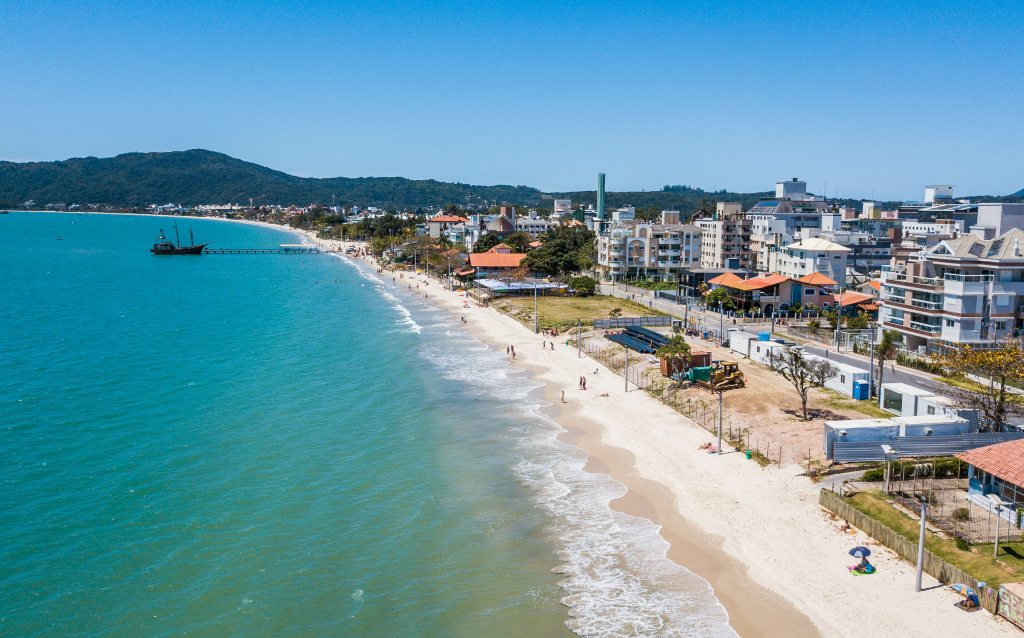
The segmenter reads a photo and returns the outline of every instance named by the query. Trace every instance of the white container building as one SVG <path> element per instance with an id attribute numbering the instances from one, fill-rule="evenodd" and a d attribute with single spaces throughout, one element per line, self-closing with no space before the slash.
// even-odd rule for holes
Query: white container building
<path id="1" fill-rule="evenodd" d="M 955 415 L 930 415 L 920 416 L 896 417 L 891 420 L 899 426 L 899 437 L 932 436 L 951 436 L 969 433 L 970 424 L 968 420 Z"/>
<path id="2" fill-rule="evenodd" d="M 827 460 L 833 459 L 833 445 L 837 442 L 851 442 L 894 441 L 899 435 L 900 426 L 891 419 L 879 419 L 862 419 L 835 421 L 825 421 L 823 428 L 823 449 Z"/>
<path id="3" fill-rule="evenodd" d="M 870 371 L 862 368 L 828 359 L 814 355 L 806 355 L 807 360 L 813 360 L 817 359 L 829 361 L 838 369 L 837 375 L 825 383 L 825 387 L 850 397 L 854 397 L 854 382 L 858 380 L 868 384 L 870 377 Z"/>
<path id="4" fill-rule="evenodd" d="M 920 413 L 918 408 L 922 398 L 927 398 L 937 396 L 932 392 L 901 383 L 882 383 L 879 395 L 879 408 L 898 416 L 916 416 Z"/>

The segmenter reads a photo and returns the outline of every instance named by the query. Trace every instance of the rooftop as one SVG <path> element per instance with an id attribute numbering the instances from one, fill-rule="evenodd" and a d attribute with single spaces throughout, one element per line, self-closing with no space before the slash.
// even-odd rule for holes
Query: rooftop
<path id="1" fill-rule="evenodd" d="M 1018 486 L 1024 485 L 1024 438 L 1019 440 L 1011 441 L 974 449 L 956 455 L 959 459 L 972 465 L 1003 480 Z"/>

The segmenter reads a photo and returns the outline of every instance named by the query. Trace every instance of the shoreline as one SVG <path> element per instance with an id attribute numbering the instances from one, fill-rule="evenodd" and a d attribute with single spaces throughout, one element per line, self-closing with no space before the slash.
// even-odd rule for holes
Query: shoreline
<path id="1" fill-rule="evenodd" d="M 623 379 L 589 357 L 579 358 L 561 343 L 552 351 L 539 349 L 545 338 L 499 312 L 473 305 L 463 307 L 464 297 L 445 290 L 438 281 L 407 271 L 406 280 L 427 284 L 425 291 L 439 307 L 468 319 L 467 329 L 485 344 L 497 350 L 507 342 L 517 346 L 519 357 L 509 364 L 529 371 L 533 380 L 543 384 L 544 397 L 555 409 L 546 412 L 565 430 L 558 438 L 587 452 L 585 471 L 604 474 L 626 486 L 626 495 L 610 503 L 614 510 L 646 519 L 661 527 L 659 534 L 669 545 L 667 558 L 710 583 L 734 630 L 745 638 L 824 635 L 857 638 L 866 633 L 912 636 L 950 635 L 987 637 L 1019 635 L 1013 627 L 987 614 L 968 614 L 953 607 L 960 597 L 925 574 L 924 592 L 913 592 L 914 568 L 862 533 L 844 535 L 830 515 L 817 505 L 818 486 L 800 475 L 804 470 L 794 465 L 763 469 L 737 452 L 711 456 L 696 448 L 711 437 L 706 430 L 635 387 L 623 393 Z M 870 578 L 850 577 L 848 549 L 856 545 L 878 547 L 874 555 L 879 572 Z M 588 391 L 579 391 L 566 382 L 575 375 L 588 376 Z M 558 398 L 564 389 L 568 404 L 562 405 Z"/>

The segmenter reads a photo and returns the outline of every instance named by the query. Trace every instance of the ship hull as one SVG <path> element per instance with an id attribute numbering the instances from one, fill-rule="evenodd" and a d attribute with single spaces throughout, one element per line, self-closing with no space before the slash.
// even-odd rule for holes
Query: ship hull
<path id="1" fill-rule="evenodd" d="M 151 249 L 151 252 L 158 255 L 197 255 L 202 254 L 203 250 L 208 243 L 194 246 L 171 248 L 155 248 Z"/>

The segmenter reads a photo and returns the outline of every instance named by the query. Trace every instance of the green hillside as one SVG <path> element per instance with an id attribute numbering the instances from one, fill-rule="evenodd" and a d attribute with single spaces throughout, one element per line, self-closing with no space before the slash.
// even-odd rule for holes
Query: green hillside
<path id="1" fill-rule="evenodd" d="M 529 204 L 540 203 L 540 191 L 522 186 L 478 186 L 394 177 L 344 178 L 302 178 L 206 150 L 190 150 L 180 152 L 123 154 L 112 158 L 78 158 L 55 162 L 14 163 L 0 161 L 0 203 L 12 206 L 32 199 L 41 205 L 48 203 L 93 203 L 126 207 L 170 202 L 188 205 L 215 203 L 244 203 L 289 205 L 330 204 L 333 196 L 338 204 L 383 207 L 400 209 L 421 206 L 509 201 Z"/>

